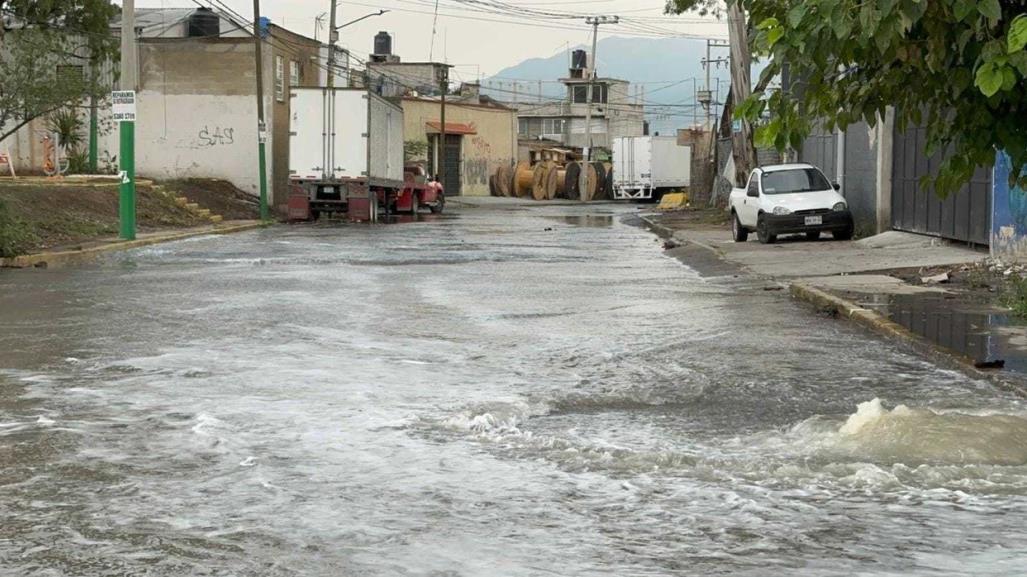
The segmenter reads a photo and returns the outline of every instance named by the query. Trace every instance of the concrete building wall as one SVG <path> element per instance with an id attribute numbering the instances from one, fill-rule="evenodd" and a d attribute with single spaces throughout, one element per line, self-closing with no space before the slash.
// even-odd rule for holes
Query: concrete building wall
<path id="1" fill-rule="evenodd" d="M 644 106 L 636 103 L 634 98 L 630 93 L 630 83 L 605 80 L 609 87 L 607 91 L 607 103 L 595 102 L 592 106 L 592 143 L 597 147 L 612 148 L 613 139 L 626 136 L 642 136 L 644 132 Z M 565 131 L 563 135 L 549 134 L 521 133 L 520 136 L 531 138 L 541 136 L 552 139 L 559 136 L 561 144 L 573 147 L 583 147 L 587 145 L 585 135 L 587 104 L 572 102 L 573 86 L 569 86 L 567 100 L 561 102 L 542 104 L 527 103 L 520 106 L 519 117 L 530 119 L 551 119 L 560 118 L 565 120 Z M 538 122 L 530 126 L 541 126 Z"/>
<path id="2" fill-rule="evenodd" d="M 247 39 L 204 39 L 185 41 L 145 40 L 139 43 L 140 67 L 136 130 L 136 170 L 139 175 L 165 179 L 194 177 L 226 179 L 250 194 L 259 195 L 256 106 L 253 43 Z M 100 159 L 118 156 L 118 131 L 115 127 L 100 143 Z M 109 111 L 104 111 L 101 118 L 109 118 Z M 274 146 L 269 138 L 269 150 Z"/>
<path id="3" fill-rule="evenodd" d="M 403 62 L 383 63 L 368 62 L 367 66 L 370 88 L 373 92 L 386 97 L 397 97 L 408 93 L 413 90 L 423 95 L 430 95 L 438 92 L 440 71 L 446 65 L 437 63 L 407 63 Z"/>
<path id="4" fill-rule="evenodd" d="M 268 163 L 271 168 L 270 203 L 278 209 L 283 211 L 287 202 L 289 181 L 289 134 L 291 115 L 291 103 L 290 90 L 295 87 L 315 87 L 320 85 L 321 71 L 320 59 L 322 55 L 320 43 L 271 24 L 269 31 L 272 41 L 265 43 L 265 85 L 268 89 L 272 105 L 266 112 L 272 145 L 268 145 Z M 298 78 L 293 78 L 292 69 L 293 62 L 298 66 Z M 279 78 L 279 57 L 282 67 Z"/>
<path id="5" fill-rule="evenodd" d="M 799 155 L 800 161 L 809 163 L 821 168 L 827 177 L 843 184 L 842 192 L 846 198 L 853 213 L 857 231 L 867 234 L 871 234 L 877 231 L 877 156 L 876 145 L 872 145 L 869 126 L 862 122 L 848 127 L 845 133 L 844 160 L 844 173 L 840 172 L 838 147 L 839 138 L 837 133 L 817 132 L 807 138 Z"/>
<path id="6" fill-rule="evenodd" d="M 490 195 L 489 178 L 501 164 L 513 164 L 517 154 L 516 115 L 515 110 L 466 104 L 446 105 L 446 122 L 473 125 L 475 134 L 463 135 L 461 149 L 461 177 L 462 195 L 485 196 Z M 419 140 L 427 142 L 429 138 L 437 138 L 436 134 L 428 129 L 427 122 L 438 122 L 440 118 L 440 105 L 437 100 L 403 99 L 405 140 Z"/>

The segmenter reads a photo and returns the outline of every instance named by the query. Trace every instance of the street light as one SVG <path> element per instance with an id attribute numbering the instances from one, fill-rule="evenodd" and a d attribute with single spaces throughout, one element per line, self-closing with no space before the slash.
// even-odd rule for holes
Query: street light
<path id="1" fill-rule="evenodd" d="M 383 15 L 389 12 L 389 10 L 382 9 L 377 12 L 373 12 L 333 28 L 330 33 L 330 43 L 338 42 L 338 33 L 337 31 L 348 26 L 369 18 Z"/>
<path id="2" fill-rule="evenodd" d="M 337 2 L 333 1 L 331 10 L 330 19 L 329 40 L 327 70 L 328 74 L 327 81 L 328 88 L 334 88 L 334 81 L 336 61 L 335 54 L 335 44 L 338 40 L 339 35 L 338 30 L 355 23 L 371 17 L 382 15 L 390 11 L 383 9 L 373 13 L 368 14 L 339 26 L 335 25 Z"/>

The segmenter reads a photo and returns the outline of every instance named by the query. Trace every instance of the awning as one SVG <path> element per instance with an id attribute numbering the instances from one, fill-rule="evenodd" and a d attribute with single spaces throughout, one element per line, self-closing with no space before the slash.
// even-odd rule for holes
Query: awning
<path id="1" fill-rule="evenodd" d="M 446 128 L 445 132 L 448 134 L 470 135 L 477 134 L 476 126 L 472 123 L 465 124 L 463 123 L 454 123 L 446 122 L 445 126 Z M 426 133 L 437 134 L 441 132 L 441 122 L 437 121 L 428 121 L 426 124 Z"/>

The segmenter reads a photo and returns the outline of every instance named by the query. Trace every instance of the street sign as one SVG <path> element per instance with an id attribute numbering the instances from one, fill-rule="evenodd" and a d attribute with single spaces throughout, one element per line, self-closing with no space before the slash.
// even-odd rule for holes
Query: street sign
<path id="1" fill-rule="evenodd" d="M 112 94 L 112 104 L 113 120 L 116 122 L 136 122 L 136 91 L 114 91 Z"/>

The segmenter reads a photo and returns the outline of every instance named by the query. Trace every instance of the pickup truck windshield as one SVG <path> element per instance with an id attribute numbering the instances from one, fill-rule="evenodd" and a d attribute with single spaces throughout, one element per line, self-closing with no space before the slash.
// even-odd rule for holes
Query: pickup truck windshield
<path id="1" fill-rule="evenodd" d="M 762 178 L 763 193 L 768 195 L 798 193 L 830 190 L 832 186 L 818 169 L 812 168 L 785 170 L 763 173 Z"/>

